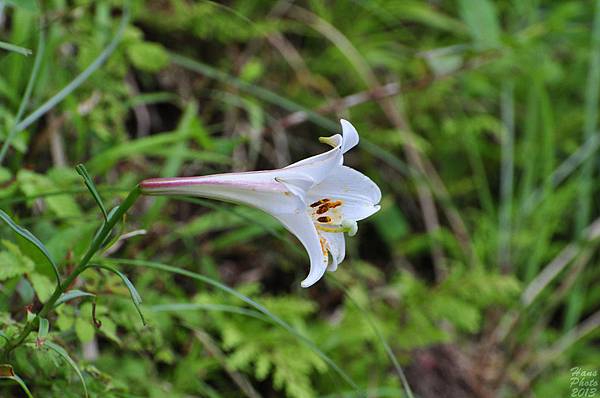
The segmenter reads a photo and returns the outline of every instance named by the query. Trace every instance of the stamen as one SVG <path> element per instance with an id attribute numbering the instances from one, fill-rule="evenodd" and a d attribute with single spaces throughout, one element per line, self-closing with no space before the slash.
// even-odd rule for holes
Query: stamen
<path id="1" fill-rule="evenodd" d="M 324 262 L 326 262 L 328 261 L 328 257 L 327 242 L 323 237 L 319 236 L 319 239 L 323 255 L 324 255 Z"/>
<path id="2" fill-rule="evenodd" d="M 328 203 L 328 207 L 331 208 L 335 208 L 342 205 L 342 201 L 339 200 L 331 203 Z"/>
<path id="3" fill-rule="evenodd" d="M 328 216 L 322 216 L 317 219 L 318 222 L 325 223 L 330 223 L 332 220 L 332 218 Z"/>
<path id="4" fill-rule="evenodd" d="M 315 224 L 315 227 L 319 230 L 326 232 L 339 232 L 348 233 L 349 236 L 353 236 L 357 233 L 358 229 L 357 222 L 353 220 L 344 220 L 341 225 L 331 225 Z"/>
<path id="5" fill-rule="evenodd" d="M 314 207 L 313 208 L 321 205 L 325 203 L 330 201 L 330 199 L 326 198 L 319 200 L 311 204 L 310 207 Z"/>
<path id="6" fill-rule="evenodd" d="M 328 201 L 320 205 L 316 213 L 318 214 L 322 214 L 326 213 L 329 209 L 332 209 L 338 207 L 342 205 L 342 201 L 338 200 L 334 202 L 332 202 L 328 200 Z"/>

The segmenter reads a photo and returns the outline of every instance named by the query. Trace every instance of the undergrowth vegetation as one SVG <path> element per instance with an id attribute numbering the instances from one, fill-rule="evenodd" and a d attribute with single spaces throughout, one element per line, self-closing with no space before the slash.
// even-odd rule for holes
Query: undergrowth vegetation
<path id="1" fill-rule="evenodd" d="M 301 1 L 74 0 L 0 0 L 0 396 L 47 397 L 324 397 L 453 397 L 572 396 L 571 368 L 599 369 L 600 282 L 597 247 L 600 236 L 598 98 L 600 90 L 600 1 L 391 0 Z M 361 143 L 345 160 L 374 180 L 383 191 L 382 210 L 361 224 L 358 235 L 347 239 L 347 259 L 310 289 L 299 287 L 308 270 L 308 258 L 301 245 L 274 218 L 251 208 L 195 198 L 141 198 L 135 186 L 143 179 L 278 168 L 323 150 L 315 138 L 338 132 L 340 117 L 350 120 L 361 134 Z"/>

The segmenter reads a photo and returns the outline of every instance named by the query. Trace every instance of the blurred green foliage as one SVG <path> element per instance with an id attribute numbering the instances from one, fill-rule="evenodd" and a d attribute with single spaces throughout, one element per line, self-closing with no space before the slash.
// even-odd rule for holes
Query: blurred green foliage
<path id="1" fill-rule="evenodd" d="M 381 212 L 362 223 L 358 236 L 348 239 L 348 256 L 340 269 L 306 291 L 298 286 L 308 267 L 306 253 L 275 219 L 252 209 L 197 199 L 141 198 L 95 262 L 116 267 L 132 281 L 143 300 L 144 326 L 136 312 L 128 279 L 102 269 L 87 270 L 68 288 L 75 292 L 48 315 L 49 332 L 42 327 L 0 363 L 1 396 L 27 396 L 15 381 L 20 376 L 34 396 L 82 397 L 81 377 L 91 397 L 222 397 L 407 396 L 382 339 L 390 345 L 417 396 L 564 396 L 569 395 L 570 367 L 594 368 L 600 361 L 598 346 L 599 305 L 598 226 L 597 110 L 600 75 L 600 6 L 590 1 L 390 0 L 227 1 L 147 0 L 10 1 L 0 2 L 0 141 L 8 148 L 0 166 L 0 209 L 42 241 L 64 277 L 74 270 L 104 219 L 74 166 L 85 164 L 107 209 L 115 207 L 142 178 L 275 168 L 320 151 L 315 138 L 335 132 L 339 116 L 355 123 L 363 140 L 346 161 L 378 182 L 384 194 Z M 56 283 L 51 265 L 36 245 L 2 224 L 0 236 L 0 344 L 16 336 L 53 293 Z M 167 269 L 125 259 L 152 260 Z"/>

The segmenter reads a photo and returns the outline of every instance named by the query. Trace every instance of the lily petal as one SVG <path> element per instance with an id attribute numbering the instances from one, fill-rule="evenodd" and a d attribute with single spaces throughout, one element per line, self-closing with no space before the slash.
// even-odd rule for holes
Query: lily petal
<path id="1" fill-rule="evenodd" d="M 351 149 L 359 143 L 359 136 L 357 131 L 351 123 L 344 119 L 341 119 L 340 122 L 342 126 L 343 140 L 342 148 L 342 152 L 345 153 Z"/>
<path id="2" fill-rule="evenodd" d="M 328 266 L 327 270 L 331 272 L 335 271 L 340 263 L 344 260 L 345 256 L 345 241 L 344 234 L 340 232 L 320 232 L 322 236 L 326 242 L 326 246 L 332 258 L 332 262 Z"/>
<path id="3" fill-rule="evenodd" d="M 305 248 L 309 255 L 310 261 L 310 270 L 308 276 L 301 282 L 301 286 L 305 288 L 310 286 L 317 282 L 324 274 L 327 268 L 328 262 L 328 257 L 326 248 L 319 238 L 319 236 L 313 223 L 309 216 L 304 213 L 295 213 L 293 214 L 273 214 L 285 227 L 289 231 L 297 237 Z"/>
<path id="4" fill-rule="evenodd" d="M 294 172 L 310 173 L 317 182 L 322 181 L 331 169 L 342 164 L 343 162 L 343 155 L 341 142 L 341 136 L 338 134 L 340 144 L 332 149 L 326 152 L 304 159 L 287 166 L 280 170 L 281 171 L 287 173 L 296 173 Z M 319 171 L 318 173 L 314 173 L 314 171 Z"/>
<path id="5" fill-rule="evenodd" d="M 353 169 L 346 166 L 339 166 L 332 171 L 323 181 L 311 188 L 305 200 L 309 203 L 325 198 L 329 198 L 343 201 L 343 206 L 339 207 L 344 219 L 348 219 L 358 221 L 368 217 L 378 211 L 381 207 L 377 205 L 381 199 L 381 192 L 377 185 L 368 177 L 361 173 Z"/>
<path id="6" fill-rule="evenodd" d="M 342 135 L 336 134 L 330 137 L 321 140 L 335 147 L 334 148 L 326 152 L 299 161 L 285 167 L 284 169 L 294 168 L 320 162 L 328 162 L 337 163 L 341 165 L 343 161 L 342 155 L 359 143 L 359 134 L 351 123 L 341 118 L 340 122 L 342 127 Z"/>
<path id="7" fill-rule="evenodd" d="M 249 205 L 270 213 L 294 213 L 304 208 L 304 195 L 300 196 L 300 191 L 291 192 L 285 185 L 275 180 L 280 174 L 278 170 L 267 171 L 219 174 L 206 176 L 192 177 L 158 178 L 145 180 L 140 183 L 140 187 L 143 193 L 149 195 L 187 195 L 220 200 Z M 296 173 L 295 180 L 298 184 L 302 178 L 307 179 L 306 187 L 315 184 L 313 180 L 306 176 Z"/>

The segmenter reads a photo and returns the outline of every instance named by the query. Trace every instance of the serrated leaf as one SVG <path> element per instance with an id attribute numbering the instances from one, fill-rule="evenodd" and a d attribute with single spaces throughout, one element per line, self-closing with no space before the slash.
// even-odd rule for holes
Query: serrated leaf
<path id="1" fill-rule="evenodd" d="M 31 273 L 28 277 L 35 291 L 37 296 L 41 302 L 46 302 L 52 295 L 56 287 L 49 278 L 44 275 L 36 273 Z"/>
<path id="2" fill-rule="evenodd" d="M 79 339 L 82 343 L 86 343 L 92 341 L 94 337 L 95 333 L 94 327 L 88 320 L 81 318 L 77 318 L 75 321 L 75 331 Z"/>
<path id="3" fill-rule="evenodd" d="M 86 297 L 96 297 L 96 295 L 92 293 L 86 292 L 79 290 L 71 290 L 67 292 L 62 294 L 56 302 L 55 304 L 55 308 L 62 304 L 66 302 L 77 298 Z"/>
<path id="4" fill-rule="evenodd" d="M 16 245 L 9 241 L 2 240 L 2 244 L 6 247 L 7 250 L 0 252 L 0 280 L 5 280 L 33 271 L 34 267 L 34 263 L 28 257 L 24 256 Z"/>
<path id="5" fill-rule="evenodd" d="M 49 262 L 52 267 L 59 285 L 60 287 L 60 278 L 57 264 L 55 263 L 50 254 L 46 248 L 41 241 L 26 229 L 21 227 L 14 222 L 4 211 L 0 210 L 0 218 L 16 233 L 34 245 L 43 255 Z"/>
<path id="6" fill-rule="evenodd" d="M 84 392 L 86 397 L 89 397 L 86 383 L 84 377 L 82 373 L 77 365 L 65 350 L 60 346 L 50 341 L 45 341 L 44 346 L 49 348 L 54 351 L 66 361 L 75 371 L 80 379 L 83 386 Z"/>
<path id="7" fill-rule="evenodd" d="M 44 195 L 48 193 L 54 193 L 58 191 L 62 188 L 59 183 L 64 180 L 65 170 L 54 169 L 54 181 L 46 176 L 22 169 L 17 174 L 17 181 L 22 191 L 29 197 L 35 197 Z M 50 210 L 58 216 L 62 218 L 75 218 L 81 216 L 81 210 L 72 196 L 63 194 L 48 195 L 44 197 L 44 201 Z"/>
<path id="8" fill-rule="evenodd" d="M 57 307 L 56 311 L 58 315 L 54 323 L 59 330 L 63 331 L 67 331 L 73 328 L 74 320 L 74 316 L 73 312 L 72 307 Z"/>

